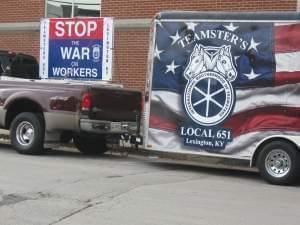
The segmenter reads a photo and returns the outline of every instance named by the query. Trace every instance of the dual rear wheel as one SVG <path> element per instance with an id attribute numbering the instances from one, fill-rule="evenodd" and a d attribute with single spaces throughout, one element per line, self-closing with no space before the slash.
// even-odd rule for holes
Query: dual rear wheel
<path id="1" fill-rule="evenodd" d="M 10 127 L 10 137 L 12 145 L 16 150 L 18 152 L 22 154 L 42 154 L 44 151 L 43 145 L 44 141 L 45 128 L 44 121 L 41 114 L 36 113 L 24 112 L 16 116 L 13 120 Z"/>
<path id="2" fill-rule="evenodd" d="M 96 155 L 103 154 L 107 151 L 106 143 L 106 139 L 103 137 L 92 137 L 81 135 L 77 135 L 73 137 L 73 140 L 74 144 L 79 151 L 84 154 L 92 155 Z"/>
<path id="3" fill-rule="evenodd" d="M 41 154 L 45 152 L 44 146 L 45 130 L 45 126 L 43 117 L 41 113 L 24 112 L 16 116 L 13 120 L 10 127 L 10 135 L 11 143 L 14 148 L 18 152 L 22 154 Z M 73 137 L 74 143 L 78 150 L 84 154 L 102 154 L 107 151 L 105 138 L 96 136 L 91 137 L 87 135 L 85 136 L 81 135 L 77 135 Z"/>

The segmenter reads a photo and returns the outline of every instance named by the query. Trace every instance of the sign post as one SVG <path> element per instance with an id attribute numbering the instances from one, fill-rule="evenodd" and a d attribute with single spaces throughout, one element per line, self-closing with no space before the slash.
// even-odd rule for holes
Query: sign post
<path id="1" fill-rule="evenodd" d="M 112 80 L 112 60 L 113 38 L 113 18 L 55 18 L 53 19 L 43 19 L 41 22 L 40 47 L 40 78 L 45 79 L 64 79 L 87 80 Z"/>

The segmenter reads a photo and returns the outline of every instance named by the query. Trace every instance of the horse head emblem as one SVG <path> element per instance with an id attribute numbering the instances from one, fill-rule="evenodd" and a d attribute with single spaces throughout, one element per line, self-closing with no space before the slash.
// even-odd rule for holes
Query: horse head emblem
<path id="1" fill-rule="evenodd" d="M 218 72 L 224 76 L 227 80 L 231 82 L 235 80 L 237 76 L 237 72 L 232 60 L 231 50 L 231 46 L 224 45 L 220 47 L 205 47 L 199 43 L 195 47 L 190 57 L 190 60 L 184 72 L 184 76 L 188 80 L 202 72 L 209 71 L 213 71 Z"/>
<path id="2" fill-rule="evenodd" d="M 184 75 L 186 79 L 189 79 L 194 76 L 202 72 L 207 70 L 208 65 L 210 61 L 210 57 L 208 53 L 205 50 L 204 45 L 203 47 L 200 43 L 199 45 L 196 45 L 190 57 L 190 59 L 189 63 L 184 72 Z"/>
<path id="3" fill-rule="evenodd" d="M 237 76 L 237 72 L 232 60 L 231 50 L 231 46 L 227 46 L 223 45 L 216 53 L 213 60 L 215 60 L 215 64 L 214 71 L 219 72 L 224 75 L 227 80 L 231 82 L 235 80 Z"/>

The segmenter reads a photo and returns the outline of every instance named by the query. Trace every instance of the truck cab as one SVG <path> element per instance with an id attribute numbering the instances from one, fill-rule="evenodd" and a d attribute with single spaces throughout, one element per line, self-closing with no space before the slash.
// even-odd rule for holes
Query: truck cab
<path id="1" fill-rule="evenodd" d="M 0 76 L 5 76 L 21 78 L 32 79 L 39 79 L 39 73 L 38 75 L 39 67 L 38 62 L 36 58 L 33 56 L 27 54 L 11 52 L 11 51 L 0 50 Z"/>

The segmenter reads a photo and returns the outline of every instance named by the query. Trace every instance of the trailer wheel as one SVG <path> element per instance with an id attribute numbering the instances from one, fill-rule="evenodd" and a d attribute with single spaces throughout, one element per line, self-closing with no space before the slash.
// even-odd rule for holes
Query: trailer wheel
<path id="1" fill-rule="evenodd" d="M 91 137 L 85 136 L 77 135 L 73 137 L 74 144 L 79 151 L 84 154 L 91 155 L 97 155 L 104 154 L 107 150 L 106 143 L 106 139 L 102 137 Z"/>
<path id="2" fill-rule="evenodd" d="M 258 162 L 257 160 L 259 170 L 262 177 L 268 182 L 272 184 L 279 185 L 289 185 L 295 183 L 300 173 L 300 154 L 295 147 L 291 144 L 285 141 L 274 141 L 265 145 L 260 153 L 258 157 Z"/>
<path id="3" fill-rule="evenodd" d="M 25 112 L 21 113 L 14 118 L 10 127 L 10 137 L 12 145 L 16 150 L 18 152 L 22 154 L 40 154 L 44 152 L 43 143 L 44 145 L 44 135 L 45 131 L 44 124 L 41 114 Z"/>

